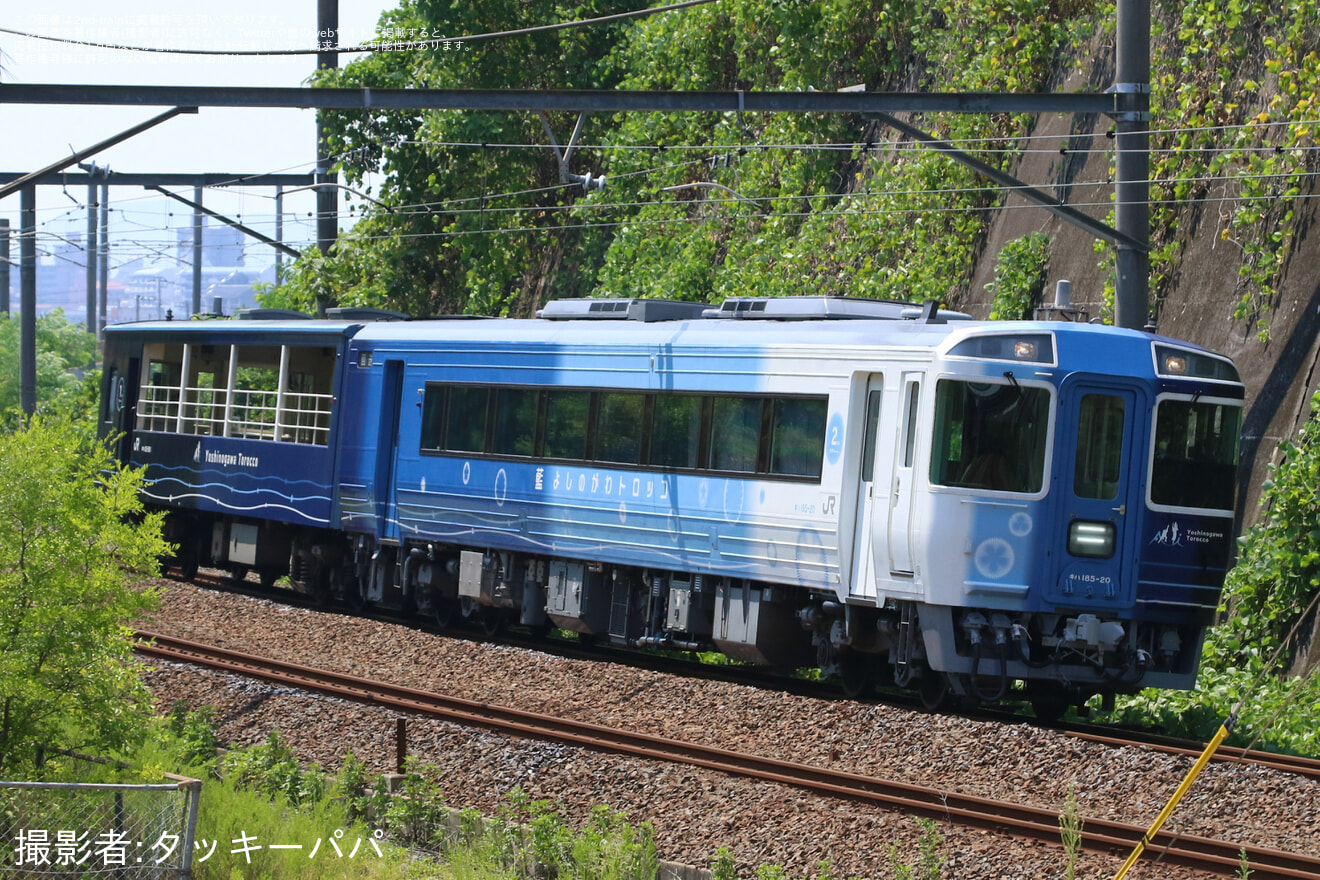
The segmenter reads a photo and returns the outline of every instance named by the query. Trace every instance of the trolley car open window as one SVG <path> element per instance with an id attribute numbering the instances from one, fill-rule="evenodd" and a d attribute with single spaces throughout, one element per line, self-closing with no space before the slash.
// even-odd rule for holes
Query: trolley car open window
<path id="1" fill-rule="evenodd" d="M 934 440 L 930 472 L 931 483 L 944 486 L 1024 493 L 1039 492 L 1043 484 L 1051 394 L 1043 388 L 1023 386 L 1015 383 L 973 382 L 946 379 L 937 381 Z"/>
<path id="2" fill-rule="evenodd" d="M 264 440 L 324 446 L 328 445 L 333 398 L 332 389 L 337 350 L 332 347 L 310 345 L 292 346 L 150 343 L 142 348 L 147 367 L 143 372 L 137 407 L 137 430 Z"/>
<path id="3" fill-rule="evenodd" d="M 1179 399 L 1163 399 L 1157 404 L 1156 411 L 1151 486 L 1151 502 L 1156 505 L 1171 507 L 1231 511 L 1235 505 L 1235 481 L 1240 429 L 1241 408 L 1236 405 L 1214 402 Z"/>

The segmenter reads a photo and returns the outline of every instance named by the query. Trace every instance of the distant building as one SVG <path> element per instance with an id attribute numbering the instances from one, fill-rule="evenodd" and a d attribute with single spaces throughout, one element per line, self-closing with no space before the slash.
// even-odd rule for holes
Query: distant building
<path id="1" fill-rule="evenodd" d="M 192 228 L 176 228 L 173 254 L 168 243 L 161 243 L 158 257 L 133 259 L 124 263 L 113 249 L 119 230 L 111 230 L 111 270 L 108 282 L 106 323 L 116 323 L 163 318 L 169 313 L 180 320 L 190 316 L 192 301 Z M 241 232 L 226 225 L 211 226 L 203 216 L 201 312 L 212 313 L 219 297 L 221 314 L 232 315 L 236 309 L 256 306 L 256 285 L 275 281 L 274 266 L 247 266 L 244 251 L 249 239 Z M 39 234 L 39 251 L 37 267 L 37 312 L 42 315 L 59 307 L 72 324 L 86 321 L 86 270 L 85 233 L 67 228 L 59 234 Z M 11 229 L 10 301 L 12 313 L 18 314 L 21 293 L 17 243 Z"/>

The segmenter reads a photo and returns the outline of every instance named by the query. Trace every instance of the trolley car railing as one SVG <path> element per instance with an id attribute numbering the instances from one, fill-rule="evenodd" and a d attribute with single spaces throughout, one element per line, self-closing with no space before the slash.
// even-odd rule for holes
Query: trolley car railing
<path id="1" fill-rule="evenodd" d="M 141 387 L 138 405 L 136 426 L 138 430 L 251 439 L 260 439 L 311 445 L 328 445 L 333 395 L 301 392 L 279 392 L 272 390 L 237 389 L 231 392 L 224 389 L 147 384 Z"/>

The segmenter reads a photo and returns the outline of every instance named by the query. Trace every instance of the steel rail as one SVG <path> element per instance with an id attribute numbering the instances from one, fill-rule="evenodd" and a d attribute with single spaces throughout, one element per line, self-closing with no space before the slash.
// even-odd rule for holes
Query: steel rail
<path id="1" fill-rule="evenodd" d="M 1251 764 L 1320 780 L 1320 759 L 1220 745 L 1213 759 L 1213 763 Z M 1140 747 L 1161 753 L 1195 758 L 1200 752 L 1200 748 L 1187 746 L 1180 740 L 1152 735 L 1136 734 L 1119 736 L 1088 731 L 1063 728 L 1063 732 L 1076 739 L 1112 746 Z"/>
<path id="2" fill-rule="evenodd" d="M 958 793 L 733 752 L 724 749 L 621 730 L 447 696 L 242 653 L 144 632 L 138 634 L 137 653 L 173 661 L 188 662 L 351 700 L 440 718 L 455 723 L 528 738 L 556 741 L 600 751 L 683 764 L 778 783 L 970 826 L 1055 843 L 1060 842 L 1057 812 L 964 795 Z M 1192 836 L 1160 832 L 1151 843 L 1147 857 L 1231 876 L 1239 872 L 1239 851 L 1245 851 L 1254 880 L 1301 880 L 1320 876 L 1320 858 Z M 1083 847 L 1105 851 L 1129 850 L 1141 839 L 1146 829 L 1109 820 L 1085 819 L 1082 835 Z"/>
<path id="3" fill-rule="evenodd" d="M 679 676 L 700 676 L 761 688 L 769 687 L 816 699 L 832 699 L 834 694 L 823 694 L 814 682 L 810 688 L 791 678 L 767 676 L 755 671 L 759 667 L 716 667 L 685 661 L 666 662 L 652 655 L 601 644 L 589 650 L 574 649 L 563 643 L 547 643 L 523 639 L 511 633 L 500 638 L 503 643 L 532 650 L 551 650 L 561 657 L 616 662 L 623 658 L 637 666 L 638 658 L 647 658 L 642 667 Z M 1136 731 L 1115 732 L 1115 728 L 1089 723 L 1062 723 L 1048 727 L 1072 738 L 1113 747 L 1144 747 L 1156 752 L 1195 759 L 1201 752 L 1203 744 L 1168 736 Z M 1214 764 L 1250 764 L 1320 780 L 1320 759 L 1221 745 L 1212 760 Z M 306 594 L 283 588 L 255 590 L 253 583 L 237 583 L 228 577 L 215 574 L 199 573 L 190 582 L 211 588 L 233 591 L 303 608 L 330 610 Z M 474 631 L 435 628 L 417 619 L 376 611 L 371 615 L 372 619 L 455 638 L 470 639 L 476 637 Z M 1022 723 L 1023 716 L 981 709 L 969 712 L 967 717 L 988 719 L 996 723 Z"/>

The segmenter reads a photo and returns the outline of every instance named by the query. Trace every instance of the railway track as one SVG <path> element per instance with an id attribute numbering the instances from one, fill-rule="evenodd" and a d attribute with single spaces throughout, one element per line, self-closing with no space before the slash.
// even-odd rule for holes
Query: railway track
<path id="1" fill-rule="evenodd" d="M 758 667 L 713 666 L 688 660 L 600 645 L 585 649 L 572 641 L 538 639 L 507 633 L 500 637 L 500 642 L 532 650 L 547 651 L 563 658 L 621 662 L 663 673 L 708 678 L 756 687 L 769 688 L 818 699 L 837 698 L 840 692 L 815 682 L 769 673 Z M 1196 759 L 1205 747 L 1201 743 L 1135 730 L 1121 730 L 1103 725 L 1075 722 L 1050 725 L 1053 729 L 1080 740 L 1113 747 L 1141 746 L 1156 752 Z M 1245 749 L 1224 745 L 1217 750 L 1212 762 L 1256 765 L 1320 780 L 1320 759 Z M 191 582 L 213 589 L 228 590 L 299 607 L 331 611 L 335 608 L 322 605 L 304 594 L 278 588 L 262 588 L 251 582 L 236 581 L 218 573 L 202 572 Z M 476 630 L 443 629 L 412 618 L 377 609 L 369 615 L 374 619 L 448 637 L 490 641 Z M 1022 723 L 1023 717 L 1002 710 L 981 710 L 968 711 L 969 717 L 983 717 L 999 723 Z M 882 699 L 889 704 L 919 711 L 919 701 L 899 695 L 885 694 Z"/>
<path id="2" fill-rule="evenodd" d="M 743 754 L 699 744 L 626 731 L 442 695 L 235 652 L 150 633 L 139 633 L 138 653 L 146 656 L 195 664 L 382 707 L 443 719 L 458 724 L 491 730 L 508 735 L 552 741 L 639 758 L 672 762 L 788 785 L 826 795 L 866 802 L 881 807 L 1056 844 L 1059 840 L 1058 816 L 1052 811 L 958 794 L 953 792 Z M 1244 851 L 1254 880 L 1289 880 L 1320 877 L 1320 858 L 1198 837 L 1162 833 L 1154 837 L 1146 857 L 1227 876 L 1237 875 Z M 1089 849 L 1117 852 L 1129 851 L 1143 836 L 1145 828 L 1105 820 L 1086 819 L 1081 842 Z"/>

